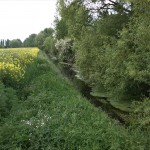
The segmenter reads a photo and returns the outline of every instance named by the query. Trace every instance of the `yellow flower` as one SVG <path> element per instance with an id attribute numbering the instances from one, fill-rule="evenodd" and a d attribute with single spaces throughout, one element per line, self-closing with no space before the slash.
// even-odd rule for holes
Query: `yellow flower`
<path id="1" fill-rule="evenodd" d="M 24 78 L 26 66 L 34 62 L 34 60 L 37 56 L 39 52 L 39 49 L 37 48 L 13 48 L 11 49 L 0 49 L 0 72 L 5 76 L 9 75 L 11 78 L 17 81 L 19 81 Z"/>

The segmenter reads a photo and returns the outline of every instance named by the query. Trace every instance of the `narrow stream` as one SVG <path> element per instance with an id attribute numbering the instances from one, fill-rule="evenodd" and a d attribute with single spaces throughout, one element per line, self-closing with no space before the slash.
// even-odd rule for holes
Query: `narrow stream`
<path id="1" fill-rule="evenodd" d="M 107 98 L 103 97 L 102 98 L 100 97 L 93 96 L 90 94 L 92 90 L 91 87 L 90 87 L 83 81 L 79 79 L 75 76 L 77 74 L 71 69 L 69 68 L 71 67 L 65 66 L 65 68 L 64 66 L 62 70 L 62 66 L 60 69 L 63 74 L 70 80 L 81 94 L 85 97 L 86 97 L 86 99 L 90 101 L 90 103 L 94 105 L 95 107 L 100 108 L 109 115 L 109 117 L 113 118 L 114 119 L 120 124 L 126 126 L 130 123 L 129 122 L 125 122 L 127 121 L 121 116 L 124 115 L 128 115 L 128 113 L 119 109 L 116 108 L 111 105 L 107 100 Z M 105 99 L 106 103 L 102 102 L 103 101 L 104 101 Z"/>

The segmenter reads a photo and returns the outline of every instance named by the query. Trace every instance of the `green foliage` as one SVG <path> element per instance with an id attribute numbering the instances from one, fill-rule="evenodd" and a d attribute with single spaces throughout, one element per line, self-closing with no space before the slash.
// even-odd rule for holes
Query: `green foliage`
<path id="1" fill-rule="evenodd" d="M 56 31 L 55 35 L 58 40 L 63 39 L 68 35 L 68 28 L 65 20 L 64 19 L 60 19 L 60 21 L 57 17 L 54 22 L 55 24 L 55 31 Z"/>
<path id="2" fill-rule="evenodd" d="M 45 74 L 50 69 L 48 59 L 46 55 L 41 51 L 40 51 L 37 57 L 38 58 L 35 58 L 33 63 L 29 65 L 28 66 L 25 71 L 24 80 L 22 80 L 22 82 L 20 84 L 23 88 L 26 84 L 28 87 L 28 84 L 35 78 L 39 75 Z"/>
<path id="3" fill-rule="evenodd" d="M 35 47 L 36 46 L 35 43 L 35 39 L 37 35 L 35 34 L 31 34 L 29 37 L 24 40 L 23 45 L 25 47 Z"/>
<path id="4" fill-rule="evenodd" d="M 59 22 L 58 27 L 57 29 L 56 27 L 56 33 L 60 33 L 62 34 L 65 30 L 65 34 L 73 39 L 80 38 L 80 35 L 82 30 L 85 26 L 89 26 L 89 25 L 91 22 L 91 17 L 90 15 L 83 4 L 83 2 L 81 1 L 75 0 L 71 2 L 69 6 L 67 3 L 67 1 L 62 0 L 58 0 L 58 10 L 62 18 Z M 57 28 L 57 23 L 56 26 Z"/>
<path id="5" fill-rule="evenodd" d="M 42 50 L 43 48 L 43 44 L 46 37 L 45 36 L 43 32 L 40 32 L 37 36 L 35 40 L 35 43 L 38 48 Z"/>
<path id="6" fill-rule="evenodd" d="M 140 131 L 134 132 L 134 130 L 129 130 L 124 128 L 118 125 L 103 112 L 95 108 L 87 101 L 82 97 L 80 95 L 64 77 L 60 76 L 60 72 L 49 62 L 49 67 L 48 72 L 44 72 L 46 73 L 33 78 L 32 80 L 24 90 L 24 92 L 26 88 L 27 95 L 17 107 L 17 108 L 12 111 L 10 116 L 6 118 L 3 124 L 0 129 L 0 146 L 2 150 L 9 149 L 21 149 L 19 150 L 27 149 L 31 150 L 38 149 L 50 149 L 63 150 L 70 149 L 74 150 L 76 149 L 97 150 L 101 149 L 105 150 L 109 149 L 116 150 L 116 149 L 133 150 L 150 148 L 148 143 L 147 136 L 144 136 Z M 39 72 L 40 72 L 42 68 L 39 68 Z"/>
<path id="7" fill-rule="evenodd" d="M 133 106 L 132 106 L 134 111 L 133 112 L 131 115 L 131 116 L 133 119 L 131 122 L 132 125 L 137 126 L 143 129 L 148 130 L 150 129 L 150 117 L 149 119 L 150 113 L 150 99 L 146 98 L 141 102 L 134 102 Z"/>
<path id="8" fill-rule="evenodd" d="M 9 48 L 10 46 L 10 40 L 8 38 L 6 41 L 6 48 Z"/>
<path id="9" fill-rule="evenodd" d="M 52 28 L 46 28 L 37 35 L 34 40 L 35 40 L 35 45 L 42 50 L 50 57 L 52 58 L 53 56 L 57 55 L 57 50 L 55 49 L 55 45 L 56 41 L 53 35 L 54 31 Z"/>
<path id="10" fill-rule="evenodd" d="M 128 23 L 129 19 L 129 18 L 128 14 L 121 14 L 123 15 L 117 14 L 112 14 L 110 15 L 109 15 L 96 21 L 95 24 L 97 27 L 98 30 L 99 28 L 99 34 L 105 35 L 106 36 L 110 36 L 118 38 L 119 34 L 118 32 L 122 30 L 124 26 Z"/>
<path id="11" fill-rule="evenodd" d="M 114 67 L 118 67 L 112 61 L 113 58 L 116 51 L 115 48 L 118 36 L 118 31 L 122 30 L 124 24 L 125 25 L 126 24 L 127 16 L 124 16 L 124 19 L 120 19 L 118 23 L 118 19 L 122 17 L 122 15 L 111 15 L 109 16 L 104 18 L 95 22 L 96 23 L 92 27 L 87 30 L 83 31 L 81 40 L 77 41 L 75 45 L 76 53 L 76 62 L 77 66 L 79 69 L 86 82 L 93 86 L 99 87 L 103 87 L 107 93 L 108 95 L 108 90 L 111 96 L 112 89 L 110 89 L 110 85 L 111 81 L 115 84 L 115 83 L 112 77 L 110 77 L 109 70 L 112 65 L 115 65 L 113 68 L 114 70 Z M 119 74 L 115 77 L 117 78 Z M 112 74 L 113 70 L 111 70 Z"/>
<path id="12" fill-rule="evenodd" d="M 84 80 L 92 86 L 97 87 L 101 90 L 101 89 L 105 89 L 107 96 L 113 99 L 120 100 L 139 100 L 149 96 L 150 82 L 150 50 L 149 42 L 150 38 L 149 29 L 150 20 L 149 13 L 147 13 L 149 9 L 149 2 L 145 1 L 141 2 L 141 1 L 129 3 L 126 3 L 122 1 L 114 1 L 116 2 L 108 1 L 109 2 L 103 1 L 103 2 L 98 0 L 87 3 L 84 1 L 72 0 L 74 1 L 68 1 L 60 0 L 59 3 L 59 9 L 61 17 L 65 20 L 68 27 L 68 36 L 73 37 L 74 41 L 74 45 L 73 43 L 75 54 L 76 66 Z M 94 15 L 94 7 L 93 7 L 96 2 L 101 4 L 101 8 L 97 7 Z M 110 9 L 109 4 L 111 4 L 111 8 Z M 99 12 L 96 12 L 98 8 Z M 102 13 L 99 15 L 96 13 Z"/>
<path id="13" fill-rule="evenodd" d="M 3 39 L 1 39 L 0 43 L 0 47 L 3 48 L 5 47 L 5 40 Z"/>
<path id="14" fill-rule="evenodd" d="M 10 47 L 13 48 L 17 48 L 22 47 L 22 41 L 19 39 L 14 39 L 10 41 Z"/>
<path id="15" fill-rule="evenodd" d="M 18 100 L 15 90 L 14 90 L 11 88 L 5 88 L 5 87 L 1 81 L 0 82 L 0 123 L 1 125 L 1 121 L 5 118 L 8 117 L 8 116 L 13 108 L 15 107 L 18 101 Z"/>
<path id="16" fill-rule="evenodd" d="M 148 42 L 150 38 L 148 32 L 150 30 L 148 30 L 150 22 L 149 15 L 147 15 L 147 11 L 149 10 L 149 5 L 146 3 L 141 3 L 139 6 L 139 4 L 134 6 L 134 13 L 135 13 L 130 22 L 128 28 L 123 29 L 120 34 L 120 38 L 117 42 L 117 46 L 113 49 L 117 50 L 111 55 L 112 57 L 111 61 L 110 66 L 107 70 L 108 76 L 108 83 L 107 87 L 112 87 L 113 90 L 115 88 L 116 92 L 114 93 L 122 93 L 122 96 L 126 97 L 129 99 L 140 99 L 144 96 L 148 97 L 149 95 L 150 83 L 150 67 L 149 69 L 150 63 L 150 53 L 149 48 L 150 50 L 149 42 Z M 116 85 L 114 85 L 114 80 L 115 82 Z"/>
<path id="17" fill-rule="evenodd" d="M 44 50 L 46 54 L 52 57 L 54 54 L 55 56 L 56 51 L 55 44 L 56 43 L 55 39 L 51 37 L 47 37 L 44 42 L 43 46 L 43 50 Z"/>
<path id="18" fill-rule="evenodd" d="M 150 121 L 149 117 L 150 113 L 149 91 L 150 93 L 150 37 L 150 19 L 149 15 L 150 5 L 146 0 L 137 2 L 133 1 L 133 6 L 131 11 L 132 17 L 124 9 L 122 1 L 107 1 L 112 5 L 113 15 L 105 7 L 100 9 L 101 15 L 96 16 L 91 19 L 91 11 L 88 10 L 92 8 L 87 6 L 85 1 L 75 0 L 71 1 L 59 0 L 59 10 L 62 18 L 58 23 L 56 37 L 60 37 L 69 36 L 73 38 L 73 41 L 69 39 L 60 40 L 55 44 L 58 51 L 60 61 L 73 65 L 75 55 L 76 59 L 76 65 L 85 81 L 99 90 L 103 89 L 104 94 L 116 100 L 137 100 L 146 99 L 142 102 L 135 102 L 133 105 L 133 112 L 131 115 L 133 119 L 129 128 L 122 127 L 100 110 L 94 107 L 82 97 L 60 73 L 55 66 L 50 63 L 45 55 L 41 51 L 35 62 L 27 68 L 24 81 L 19 89 L 16 89 L 18 96 L 23 101 L 18 101 L 15 91 L 11 88 L 6 88 L 0 82 L 0 113 L 2 120 L 0 131 L 0 147 L 2 150 L 11 149 L 28 150 L 41 149 L 64 150 L 68 149 L 73 150 L 100 150 L 98 149 L 107 150 L 109 149 L 114 150 L 146 150 L 150 149 L 150 132 L 149 127 Z M 54 45 L 53 32 L 51 29 L 46 29 L 40 32 L 36 38 L 36 43 L 41 49 L 51 53 Z M 102 6 L 108 6 L 105 0 L 93 0 L 88 3 L 92 4 L 95 2 L 102 2 Z"/>
<path id="19" fill-rule="evenodd" d="M 55 44 L 57 51 L 58 49 L 58 59 L 63 62 L 66 63 L 70 64 L 71 66 L 74 62 L 74 58 L 75 56 L 73 48 L 73 40 L 69 39 L 64 39 L 66 40 L 60 39 L 62 40 L 57 41 L 56 46 Z"/>
<path id="20" fill-rule="evenodd" d="M 43 50 L 44 49 L 44 45 L 43 45 L 45 40 L 47 37 L 51 37 L 52 39 L 54 30 L 51 28 L 47 28 L 45 29 L 38 34 L 35 39 L 35 44 L 39 49 Z"/>

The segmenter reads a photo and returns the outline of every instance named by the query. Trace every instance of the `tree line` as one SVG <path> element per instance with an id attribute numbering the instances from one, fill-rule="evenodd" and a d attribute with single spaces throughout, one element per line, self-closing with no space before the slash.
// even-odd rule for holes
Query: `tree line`
<path id="1" fill-rule="evenodd" d="M 0 40 L 0 48 L 12 48 L 29 47 L 37 47 L 43 50 L 44 50 L 48 55 L 49 51 L 53 51 L 55 48 L 55 42 L 56 40 L 54 38 L 54 29 L 50 28 L 46 28 L 38 34 L 34 34 L 34 33 L 30 35 L 22 42 L 20 39 L 16 39 L 10 40 L 9 39 L 5 40 L 4 39 Z"/>
<path id="2" fill-rule="evenodd" d="M 23 46 L 23 44 L 21 40 L 19 39 L 15 39 L 11 40 L 7 39 L 7 40 L 2 39 L 1 41 L 0 39 L 0 48 L 18 48 Z"/>
<path id="3" fill-rule="evenodd" d="M 137 0 L 70 0 L 58 0 L 57 7 L 59 15 L 55 20 L 55 28 L 57 41 L 56 45 L 61 61 L 69 63 L 78 70 L 80 75 L 86 83 L 93 87 L 100 93 L 113 99 L 130 101 L 137 100 L 142 100 L 150 96 L 150 32 L 150 0 L 144 0 L 143 1 Z M 67 40 L 70 39 L 70 42 Z"/>
<path id="4" fill-rule="evenodd" d="M 0 42 L 0 48 L 6 48 L 10 47 L 10 40 L 9 39 L 5 40 L 6 39 L 1 39 Z"/>

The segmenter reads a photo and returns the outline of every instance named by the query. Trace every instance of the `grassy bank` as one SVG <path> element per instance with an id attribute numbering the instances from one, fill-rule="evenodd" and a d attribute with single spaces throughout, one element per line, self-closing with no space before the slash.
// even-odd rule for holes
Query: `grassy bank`
<path id="1" fill-rule="evenodd" d="M 95 108 L 84 98 L 78 93 L 67 79 L 60 74 L 59 70 L 50 62 L 48 60 L 44 54 L 39 53 L 37 60 L 30 66 L 27 69 L 22 88 L 14 90 L 13 94 L 14 96 L 12 108 L 7 116 L 2 119 L 0 126 L 0 148 L 3 150 L 146 150 L 150 149 L 148 138 L 145 133 L 137 129 L 129 128 L 131 129 L 126 129 L 120 126 L 116 121 L 111 119 L 103 112 L 99 109 Z M 3 90 L 3 95 L 6 95 L 6 87 L 1 86 L 1 93 Z M 12 93 L 7 91 L 8 98 L 6 98 L 10 100 L 9 93 Z M 16 97 L 19 95 L 19 98 Z"/>

